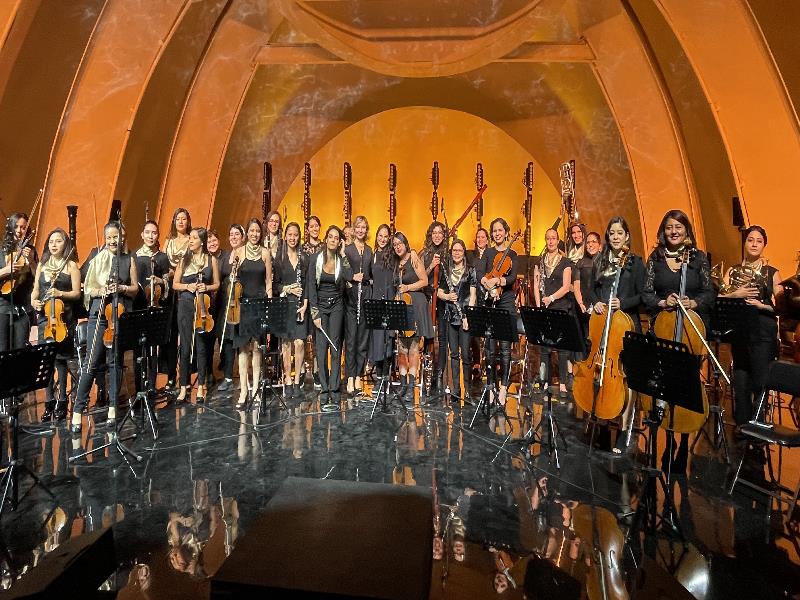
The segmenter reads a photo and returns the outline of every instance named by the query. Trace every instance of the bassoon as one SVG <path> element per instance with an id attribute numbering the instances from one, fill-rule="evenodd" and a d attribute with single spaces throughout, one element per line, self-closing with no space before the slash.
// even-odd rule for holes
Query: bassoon
<path id="1" fill-rule="evenodd" d="M 560 165 L 560 181 L 562 205 L 561 210 L 561 221 L 565 227 L 565 239 L 567 239 L 570 227 L 578 221 L 579 216 L 575 192 L 575 185 L 576 165 L 575 160 L 570 160 Z"/>
<path id="2" fill-rule="evenodd" d="M 271 209 L 272 201 L 271 203 L 272 187 L 272 166 L 270 162 L 263 162 L 263 181 L 262 204 L 262 221 L 266 223 L 267 215 Z"/>
<path id="3" fill-rule="evenodd" d="M 431 173 L 431 178 L 430 178 L 433 188 L 432 197 L 430 207 L 432 219 L 434 221 L 438 220 L 439 202 L 438 196 L 439 178 L 439 170 L 438 161 L 434 161 Z"/>
<path id="4" fill-rule="evenodd" d="M 396 234 L 396 225 L 397 203 L 396 193 L 397 179 L 397 168 L 395 164 L 389 164 L 389 177 L 388 181 L 389 185 L 389 224 L 391 235 Z"/>
<path id="5" fill-rule="evenodd" d="M 522 209 L 523 215 L 525 219 L 524 242 L 524 248 L 526 259 L 525 289 L 527 295 L 526 300 L 529 304 L 533 304 L 533 289 L 531 285 L 532 279 L 531 273 L 532 269 L 532 262 L 531 258 L 532 246 L 532 194 L 534 178 L 534 166 L 533 162 L 529 162 L 526 167 L 522 182 L 526 190 L 526 197 Z"/>
<path id="6" fill-rule="evenodd" d="M 303 178 L 304 190 L 302 205 L 303 209 L 304 220 L 306 228 L 305 235 L 305 240 L 307 244 L 309 242 L 308 221 L 311 215 L 311 208 L 312 204 L 311 195 L 312 173 L 310 163 L 306 162 L 304 166 Z"/>
<path id="7" fill-rule="evenodd" d="M 477 190 L 480 191 L 485 188 L 484 183 L 484 176 L 482 163 L 478 162 L 476 166 L 476 174 L 475 181 Z M 475 205 L 476 219 L 478 224 L 478 228 L 482 228 L 483 206 L 483 198 L 481 196 Z"/>
<path id="8" fill-rule="evenodd" d="M 349 162 L 345 162 L 343 166 L 344 199 L 343 211 L 344 217 L 344 223 L 345 227 L 350 227 L 352 223 L 352 169 Z"/>

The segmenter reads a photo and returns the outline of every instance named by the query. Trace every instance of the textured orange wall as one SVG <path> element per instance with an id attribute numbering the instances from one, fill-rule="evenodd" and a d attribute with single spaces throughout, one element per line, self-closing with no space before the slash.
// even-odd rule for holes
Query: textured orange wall
<path id="1" fill-rule="evenodd" d="M 508 220 L 513 231 L 525 225 L 521 209 L 525 194 L 522 178 L 528 161 L 535 160 L 518 143 L 497 127 L 474 116 L 456 111 L 423 107 L 387 111 L 361 121 L 345 130 L 321 148 L 310 161 L 312 168 L 312 212 L 320 217 L 324 227 L 343 224 L 343 161 L 347 160 L 353 168 L 353 219 L 360 214 L 367 216 L 373 235 L 379 224 L 388 222 L 388 174 L 390 161 L 398 166 L 397 196 L 398 200 L 397 228 L 406 234 L 415 248 L 420 248 L 427 228 L 432 219 L 429 209 L 432 190 L 430 179 L 433 161 L 438 160 L 440 169 L 439 197 L 444 199 L 448 222 L 451 226 L 459 218 L 475 195 L 475 165 L 482 161 L 487 189 L 485 194 L 483 226 L 487 228 L 494 217 L 501 216 Z M 536 164 L 533 197 L 534 230 L 532 238 L 535 250 L 541 249 L 545 232 L 559 212 L 559 193 L 540 167 Z M 302 222 L 303 181 L 301 171 L 296 176 L 280 204 L 279 210 L 286 208 L 288 220 Z M 457 232 L 471 248 L 477 224 L 473 210 Z M 229 225 L 227 215 L 217 215 L 214 223 L 222 230 Z M 260 212 L 260 204 L 253 202 L 251 214 L 256 215 Z M 521 237 L 515 249 L 522 253 L 523 246 Z"/>

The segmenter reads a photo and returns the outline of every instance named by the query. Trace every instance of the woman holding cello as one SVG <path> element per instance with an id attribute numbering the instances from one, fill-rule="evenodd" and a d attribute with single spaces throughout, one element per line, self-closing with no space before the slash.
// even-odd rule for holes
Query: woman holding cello
<path id="1" fill-rule="evenodd" d="M 651 331 L 658 337 L 689 343 L 692 353 L 705 354 L 702 340 L 697 339 L 692 323 L 685 322 L 684 315 L 678 304 L 688 311 L 695 325 L 704 336 L 710 320 L 715 294 L 712 284 L 710 264 L 706 255 L 696 248 L 696 240 L 689 217 L 682 210 L 671 210 L 665 214 L 658 229 L 657 245 L 646 262 L 646 280 L 642 295 L 642 301 L 652 315 Z M 677 455 L 673 457 L 674 444 L 668 443 L 662 458 L 662 469 L 667 470 L 672 459 L 671 473 L 685 473 L 688 456 L 688 433 L 698 430 L 703 424 L 707 415 L 678 408 L 675 412 L 673 424 L 667 421 L 664 425 L 682 433 Z M 681 338 L 676 340 L 678 334 L 682 334 Z"/>
<path id="2" fill-rule="evenodd" d="M 504 218 L 496 218 L 491 222 L 490 230 L 495 246 L 485 250 L 482 260 L 476 268 L 476 274 L 485 293 L 486 302 L 509 313 L 513 318 L 513 323 L 517 322 L 514 285 L 517 274 L 517 254 L 510 246 L 510 227 Z M 511 374 L 511 342 L 492 339 L 486 341 L 487 384 L 493 390 L 496 379 L 497 359 L 497 350 L 499 345 L 499 354 L 500 376 L 498 394 L 498 402 L 504 406 Z M 490 395 L 490 402 L 494 400 Z"/>
<path id="3" fill-rule="evenodd" d="M 138 292 L 136 262 L 130 254 L 123 254 L 120 223 L 111 221 L 104 228 L 105 246 L 90 260 L 84 284 L 84 305 L 89 314 L 87 333 L 87 355 L 85 367 L 81 372 L 71 422 L 71 433 L 79 433 L 81 428 L 81 416 L 88 403 L 90 390 L 96 374 L 101 368 L 102 363 L 107 363 L 109 377 L 109 406 L 106 426 L 115 427 L 117 398 L 122 371 L 121 366 L 121 352 L 113 352 L 116 320 L 112 314 L 115 303 L 113 295 L 117 294 L 117 316 L 126 310 L 131 310 L 134 298 Z"/>
<path id="4" fill-rule="evenodd" d="M 206 395 L 207 362 L 206 353 L 208 346 L 205 336 L 213 331 L 214 323 L 210 311 L 210 297 L 206 294 L 218 290 L 220 281 L 218 260 L 207 252 L 207 232 L 205 228 L 199 227 L 191 230 L 186 251 L 176 268 L 173 278 L 173 288 L 178 296 L 177 301 L 178 325 L 180 340 L 180 391 L 175 401 L 181 402 L 186 400 L 192 369 L 192 357 L 196 358 L 198 377 L 197 403 L 204 402 Z"/>
<path id="5" fill-rule="evenodd" d="M 48 235 L 41 262 L 37 266 L 31 298 L 31 304 L 40 315 L 38 321 L 39 341 L 51 340 L 57 344 L 55 367 L 58 379 L 58 396 L 54 395 L 54 379 L 49 380 L 46 390 L 46 405 L 41 419 L 43 423 L 55 417 L 58 421 L 65 419 L 67 412 L 67 361 L 74 356 L 74 338 L 75 322 L 73 304 L 80 299 L 80 272 L 77 264 L 72 258 L 73 246 L 66 232 L 61 228 L 56 228 Z"/>
<path id="6" fill-rule="evenodd" d="M 389 253 L 389 270 L 393 272 L 396 283 L 395 288 L 399 299 L 403 300 L 412 307 L 413 322 L 409 330 L 398 332 L 398 368 L 401 380 L 400 396 L 409 403 L 413 403 L 417 375 L 420 371 L 420 338 L 431 339 L 434 334 L 431 316 L 423 289 L 428 285 L 428 278 L 423 261 L 411 247 L 406 236 L 398 230 L 392 238 L 392 248 L 393 252 Z"/>
<path id="7" fill-rule="evenodd" d="M 606 406 L 599 408 L 595 405 L 595 414 L 604 419 L 612 419 L 623 412 L 623 430 L 632 416 L 630 408 L 632 397 L 624 382 L 624 377 L 617 367 L 623 336 L 626 331 L 642 332 L 638 313 L 645 281 L 645 268 L 642 258 L 630 251 L 631 237 L 629 226 L 623 217 L 618 216 L 611 219 L 605 231 L 605 243 L 594 264 L 587 289 L 585 301 L 591 308 L 589 333 L 591 337 L 591 351 L 587 360 L 589 369 L 585 370 L 582 362 L 575 366 L 575 383 L 573 391 L 576 403 L 587 412 L 591 413 L 594 402 L 594 384 L 597 374 L 595 366 L 600 358 L 594 354 L 602 349 L 603 339 L 607 338 L 607 359 L 604 385 L 609 384 L 608 391 L 615 387 L 614 396 L 607 399 Z M 607 427 L 602 427 L 600 437 L 601 447 L 610 445 L 610 433 Z M 622 452 L 625 447 L 625 436 L 619 435 L 615 451 Z M 630 404 L 628 410 L 622 410 L 626 402 Z M 609 307 L 612 312 L 611 318 L 607 320 Z M 584 382 L 583 377 L 588 373 L 589 377 Z M 606 324 L 609 328 L 606 336 Z"/>

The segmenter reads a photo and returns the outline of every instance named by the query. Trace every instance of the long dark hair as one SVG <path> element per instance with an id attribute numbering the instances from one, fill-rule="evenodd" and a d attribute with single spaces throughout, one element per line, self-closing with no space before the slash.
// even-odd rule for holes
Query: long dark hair
<path id="1" fill-rule="evenodd" d="M 5 233 L 3 243 L 3 248 L 6 253 L 9 253 L 16 250 L 20 240 L 16 240 L 15 233 L 16 224 L 19 219 L 25 219 L 26 223 L 29 223 L 29 218 L 26 213 L 18 212 L 10 215 L 9 216 L 6 221 Z"/>
<path id="2" fill-rule="evenodd" d="M 764 247 L 766 247 L 768 239 L 767 234 L 764 228 L 758 225 L 753 225 L 745 229 L 742 233 L 742 239 L 746 241 L 747 237 L 754 231 L 760 233 L 763 238 L 764 242 Z"/>
<path id="3" fill-rule="evenodd" d="M 245 228 L 244 239 L 245 244 L 249 243 L 248 234 L 250 227 L 254 224 L 258 225 L 260 231 L 260 235 L 257 244 L 262 244 L 264 237 L 264 226 L 258 218 L 251 218 L 247 223 Z"/>
<path id="4" fill-rule="evenodd" d="M 569 230 L 569 234 L 566 241 L 566 253 L 568 256 L 572 249 L 577 247 L 572 238 L 572 233 L 574 228 L 577 227 L 580 229 L 583 235 L 583 241 L 581 245 L 585 254 L 585 246 L 587 234 L 587 230 L 586 226 L 582 223 L 577 223 L 577 222 L 570 225 Z"/>
<path id="5" fill-rule="evenodd" d="M 662 219 L 658 229 L 657 240 L 657 245 L 654 252 L 661 258 L 665 258 L 665 252 L 667 245 L 665 233 L 665 228 L 668 220 L 672 219 L 677 221 L 683 225 L 686 229 L 687 237 L 691 242 L 693 247 L 697 247 L 696 239 L 692 225 L 687 214 L 681 210 L 674 209 L 667 212 Z"/>
<path id="6" fill-rule="evenodd" d="M 322 239 L 322 246 L 321 251 L 323 256 L 323 260 L 327 260 L 328 256 L 327 242 L 326 241 L 328 236 L 332 231 L 336 231 L 338 234 L 340 239 L 340 243 L 344 239 L 344 235 L 342 229 L 335 225 L 330 225 L 326 230 L 323 238 Z M 334 252 L 334 259 L 338 254 L 338 250 Z"/>
<path id="7" fill-rule="evenodd" d="M 412 251 L 408 238 L 400 231 L 396 231 L 390 240 L 389 245 L 391 251 L 387 252 L 385 264 L 388 270 L 395 271 L 398 267 L 400 260 L 393 248 L 393 240 L 396 239 L 403 243 L 406 247 L 407 253 Z"/>
<path id="8" fill-rule="evenodd" d="M 385 252 L 391 249 L 391 240 L 392 236 L 391 234 L 391 230 L 388 224 L 382 223 L 377 229 L 375 233 L 375 244 L 373 248 L 373 253 L 377 254 L 381 252 Z M 382 229 L 386 229 L 388 234 L 388 238 L 386 246 L 382 251 L 377 244 L 377 238 Z"/>
<path id="9" fill-rule="evenodd" d="M 609 252 L 611 248 L 609 231 L 612 225 L 619 224 L 628 236 L 628 245 L 632 241 L 630 229 L 628 224 L 622 216 L 615 216 L 609 222 L 605 230 L 604 241 L 603 245 L 599 253 L 594 258 L 594 271 L 595 279 L 599 279 L 610 267 Z"/>
<path id="10" fill-rule="evenodd" d="M 73 244 L 66 231 L 62 227 L 57 227 L 48 234 L 46 238 L 41 261 L 45 264 L 51 256 L 49 245 L 50 238 L 55 234 L 60 234 L 65 242 L 62 259 L 72 259 Z"/>
<path id="11" fill-rule="evenodd" d="M 201 242 L 201 254 L 208 255 L 207 244 L 207 240 L 208 234 L 206 228 L 200 227 L 195 227 L 189 233 L 196 231 Z M 182 260 L 182 270 L 185 270 L 192 260 L 192 251 L 187 249 Z"/>
<path id="12" fill-rule="evenodd" d="M 427 256 L 434 251 L 434 245 L 432 241 L 432 233 L 436 227 L 441 227 L 443 234 L 443 239 L 442 244 L 446 246 L 446 230 L 443 224 L 438 221 L 433 221 L 429 226 L 427 230 L 422 252 L 423 256 Z"/>
<path id="13" fill-rule="evenodd" d="M 177 229 L 175 223 L 177 216 L 181 213 L 185 213 L 187 218 L 187 235 L 191 232 L 192 228 L 191 217 L 189 211 L 184 208 L 180 207 L 175 210 L 172 219 L 170 228 L 169 239 L 175 239 L 178 234 Z"/>

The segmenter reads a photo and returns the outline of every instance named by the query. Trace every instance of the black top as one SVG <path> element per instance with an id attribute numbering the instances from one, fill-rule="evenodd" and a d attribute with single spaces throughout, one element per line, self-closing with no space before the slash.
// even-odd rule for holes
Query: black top
<path id="1" fill-rule="evenodd" d="M 564 269 L 573 267 L 572 262 L 562 255 L 549 275 L 546 271 L 544 256 L 539 263 L 540 275 L 543 279 L 544 283 L 544 291 L 542 298 L 550 296 L 559 290 L 563 285 Z M 551 303 L 547 308 L 571 311 L 573 304 L 573 297 L 570 291 L 567 294 Z"/>
<path id="2" fill-rule="evenodd" d="M 112 259 L 112 274 L 114 269 L 118 269 L 117 283 L 127 286 L 131 285 L 130 270 L 132 258 L 132 254 L 123 253 L 117 257 L 118 265 L 115 265 Z M 127 310 L 131 310 L 133 305 L 133 299 L 124 294 L 119 294 L 119 300 Z M 88 273 L 88 264 L 96 257 L 97 253 L 96 251 L 93 256 L 84 264 Z M 110 303 L 114 300 L 110 294 L 106 299 L 106 303 Z M 92 303 L 100 299 L 97 297 L 92 299 Z M 93 310 L 90 305 L 90 312 Z"/>
<path id="3" fill-rule="evenodd" d="M 36 250 L 33 246 L 29 246 L 31 251 L 29 261 L 31 268 L 18 279 L 12 293 L 7 295 L 0 295 L 0 306 L 4 305 L 9 306 L 13 296 L 13 303 L 16 308 L 24 309 L 27 313 L 32 313 L 33 309 L 31 305 L 31 295 L 34 283 L 34 271 L 35 267 L 38 262 L 38 254 Z M 6 257 L 5 252 L 0 252 L 0 268 L 6 267 Z M 7 280 L 3 280 L 3 283 Z"/>
<path id="4" fill-rule="evenodd" d="M 213 281 L 213 277 L 212 260 L 210 256 L 206 257 L 207 263 L 200 272 L 188 275 L 182 275 L 181 279 L 181 283 L 186 285 L 199 282 L 199 275 L 202 275 L 203 282 L 210 285 Z M 190 298 L 194 298 L 195 294 L 188 290 L 182 290 L 180 295 L 181 299 Z"/>
<path id="5" fill-rule="evenodd" d="M 388 244 L 385 249 L 373 255 L 371 268 L 372 280 L 372 297 L 378 299 L 385 300 L 389 300 L 393 299 L 395 294 L 394 285 L 394 278 L 392 270 L 386 266 L 385 261 L 387 254 L 390 250 Z"/>
<path id="6" fill-rule="evenodd" d="M 428 249 L 424 249 L 420 254 L 420 258 L 427 273 L 427 271 L 433 260 L 434 256 L 438 254 L 440 259 L 440 267 L 439 271 L 441 276 L 442 269 L 441 265 L 448 258 L 447 254 L 448 252 L 444 241 L 438 246 L 432 246 Z M 428 278 L 429 284 L 422 289 L 422 290 L 429 299 L 433 297 L 433 277 L 434 273 L 432 269 L 428 274 Z M 437 299 L 439 304 L 437 310 L 442 307 L 441 301 Z"/>
<path id="7" fill-rule="evenodd" d="M 149 286 L 149 278 L 151 275 L 151 258 L 146 256 L 139 256 L 138 253 L 135 257 L 137 270 L 138 284 L 139 291 L 134 301 L 134 306 L 144 308 L 146 304 L 145 299 L 145 287 Z M 152 258 L 153 272 L 155 276 L 163 279 L 168 274 L 171 267 L 169 260 L 166 254 L 161 251 L 157 251 Z M 163 294 L 163 286 L 160 286 Z"/>
<path id="8" fill-rule="evenodd" d="M 572 273 L 573 284 L 578 280 L 581 294 L 585 306 L 591 302 L 590 299 L 592 281 L 594 268 L 594 257 L 585 254 L 573 264 Z"/>
<path id="9" fill-rule="evenodd" d="M 358 294 L 358 282 L 354 281 L 352 277 L 359 272 L 364 272 L 364 277 L 362 285 L 362 301 L 369 296 L 364 295 L 366 290 L 369 286 L 372 278 L 372 263 L 373 253 L 371 248 L 365 244 L 364 248 L 363 255 L 359 254 L 354 242 L 345 247 L 345 255 L 349 263 L 352 272 L 349 280 L 352 285 L 348 290 L 348 296 L 351 302 L 356 302 Z"/>
<path id="10" fill-rule="evenodd" d="M 307 297 L 305 281 L 305 275 L 307 271 L 307 267 L 306 258 L 302 251 L 298 253 L 298 261 L 296 266 L 292 266 L 289 256 L 281 252 L 273 263 L 273 276 L 279 291 L 284 286 L 299 283 L 303 290 L 302 296 L 298 299 L 301 301 Z M 287 294 L 290 300 L 297 300 L 297 297 L 292 294 Z"/>
<path id="11" fill-rule="evenodd" d="M 460 307 L 461 315 L 465 315 L 466 308 L 469 304 L 470 292 L 471 288 L 477 288 L 478 282 L 474 268 L 467 266 L 465 271 L 456 285 L 453 286 L 450 278 L 445 273 L 443 268 L 440 272 L 440 277 L 439 286 L 445 294 L 455 290 L 458 295 L 458 306 Z M 460 325 L 458 312 L 451 302 L 445 303 L 445 319 L 450 323 L 454 325 Z"/>
<path id="12" fill-rule="evenodd" d="M 516 281 L 518 265 L 517 254 L 514 250 L 509 250 L 508 255 L 512 260 L 512 266 L 509 272 L 504 275 L 507 284 L 501 288 L 502 292 L 497 302 L 498 305 L 510 306 L 513 307 L 515 300 L 514 282 Z M 475 268 L 476 279 L 478 283 L 492 268 L 496 255 L 504 253 L 494 248 L 487 248 L 484 253 L 482 258 L 477 264 Z M 484 294 L 480 291 L 479 296 Z"/>
<path id="13" fill-rule="evenodd" d="M 646 279 L 642 295 L 642 301 L 653 317 L 663 309 L 658 306 L 659 301 L 664 300 L 672 293 L 679 293 L 680 287 L 681 270 L 674 271 L 667 265 L 666 258 L 656 249 L 649 257 L 646 266 Z M 698 305 L 695 310 L 702 318 L 708 330 L 711 311 L 715 300 L 715 294 L 710 275 L 710 266 L 707 256 L 702 251 L 694 250 L 688 263 L 685 295 L 690 299 L 694 300 Z"/>
<path id="14" fill-rule="evenodd" d="M 646 274 L 644 263 L 640 257 L 631 253 L 628 257 L 622 271 L 616 296 L 620 301 L 620 309 L 632 315 L 637 315 L 638 309 L 642 302 L 642 293 L 645 284 Z M 589 297 L 584 296 L 585 302 L 595 304 L 599 302 L 608 303 L 615 276 L 615 272 L 611 274 L 599 274 L 593 269 L 591 273 L 591 278 L 588 289 Z M 638 315 L 634 320 L 638 319 Z"/>
<path id="15" fill-rule="evenodd" d="M 346 261 L 339 259 L 340 264 L 339 275 L 334 281 L 334 274 L 326 274 L 323 267 L 320 272 L 320 280 L 317 282 L 317 262 L 320 252 L 311 257 L 308 263 L 306 281 L 306 289 L 309 302 L 309 309 L 317 309 L 331 306 L 341 299 L 344 292 L 346 283 L 351 277 L 351 270 Z"/>
<path id="16" fill-rule="evenodd" d="M 56 278 L 53 288 L 65 292 L 72 292 L 72 280 L 70 275 L 65 272 L 60 272 Z M 69 327 L 74 320 L 74 311 L 73 309 L 75 302 L 62 298 L 64 305 L 64 320 Z M 51 281 L 46 281 L 43 271 L 39 278 L 39 299 L 44 302 L 45 296 L 50 289 L 51 285 Z M 39 321 L 45 320 L 46 316 L 44 313 L 41 313 Z"/>
<path id="17" fill-rule="evenodd" d="M 242 285 L 242 298 L 261 298 L 266 296 L 266 285 L 265 281 L 266 275 L 266 265 L 260 256 L 259 258 L 252 260 L 246 258 L 240 262 L 238 270 L 238 279 Z"/>

